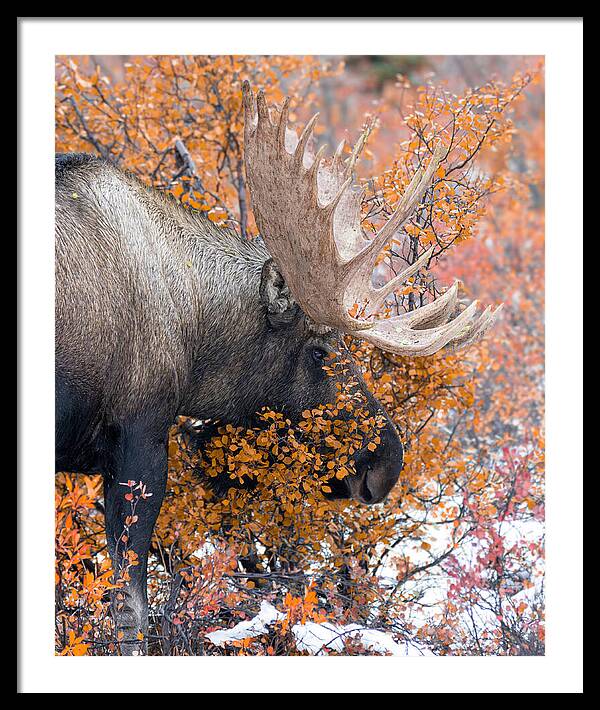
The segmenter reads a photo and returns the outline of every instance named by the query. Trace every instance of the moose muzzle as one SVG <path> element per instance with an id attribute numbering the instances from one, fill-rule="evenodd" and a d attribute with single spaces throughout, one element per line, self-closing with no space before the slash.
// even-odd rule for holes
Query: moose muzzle
<path id="1" fill-rule="evenodd" d="M 370 505 L 382 502 L 387 496 L 397 482 L 403 466 L 403 448 L 397 430 L 390 420 L 381 432 L 381 443 L 373 453 L 364 447 L 355 457 L 356 474 L 348 477 L 346 480 L 351 498 Z"/>

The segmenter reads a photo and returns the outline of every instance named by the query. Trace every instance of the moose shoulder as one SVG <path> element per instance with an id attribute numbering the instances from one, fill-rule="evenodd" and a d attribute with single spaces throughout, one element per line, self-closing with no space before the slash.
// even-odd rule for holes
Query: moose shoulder
<path id="1" fill-rule="evenodd" d="M 127 544 L 139 557 L 121 601 L 114 609 L 123 654 L 143 651 L 147 628 L 146 565 L 151 536 L 166 486 L 168 431 L 178 414 L 246 425 L 263 405 L 283 410 L 292 420 L 307 408 L 334 401 L 337 381 L 323 370 L 327 355 L 344 360 L 346 376 L 357 383 L 372 413 L 385 418 L 379 448 L 356 453 L 355 474 L 337 483 L 331 495 L 373 503 L 383 500 L 398 479 L 402 464 L 402 446 L 394 425 L 368 390 L 344 348 L 343 333 L 349 333 L 396 352 L 426 354 L 446 345 L 462 345 L 482 336 L 495 318 L 489 310 L 476 320 L 472 305 L 455 318 L 456 286 L 433 303 L 409 315 L 375 322 L 353 318 L 347 313 L 353 304 L 367 301 L 373 312 L 398 285 L 427 261 L 428 252 L 383 290 L 371 289 L 370 279 L 375 257 L 422 198 L 431 178 L 432 168 L 413 180 L 398 210 L 372 242 L 363 239 L 356 209 L 359 198 L 350 185 L 354 158 L 344 165 L 339 154 L 327 165 L 305 149 L 311 126 L 298 138 L 287 126 L 287 106 L 270 112 L 261 93 L 255 98 L 247 85 L 244 90 L 246 172 L 261 238 L 249 241 L 193 212 L 105 161 L 78 153 L 56 157 L 56 467 L 58 471 L 100 472 L 104 475 L 107 542 L 115 569 L 120 568 L 123 552 L 120 540 L 130 508 L 123 495 L 128 481 L 142 482 L 151 496 L 145 500 Z"/>

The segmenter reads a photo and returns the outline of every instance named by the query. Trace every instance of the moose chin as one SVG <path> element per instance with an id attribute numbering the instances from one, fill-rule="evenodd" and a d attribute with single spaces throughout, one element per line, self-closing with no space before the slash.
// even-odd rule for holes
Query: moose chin
<path id="1" fill-rule="evenodd" d="M 370 412 L 386 418 L 380 447 L 356 454 L 355 474 L 335 487 L 331 495 L 372 504 L 382 501 L 396 483 L 402 466 L 402 444 L 393 423 L 369 391 L 344 346 L 344 335 L 363 339 L 386 351 L 402 355 L 429 355 L 445 347 L 463 347 L 482 337 L 497 317 L 489 308 L 477 317 L 475 302 L 458 313 L 458 283 L 430 303 L 412 312 L 391 317 L 378 316 L 387 299 L 410 277 L 430 264 L 431 249 L 382 287 L 371 285 L 378 256 L 421 202 L 444 153 L 436 148 L 426 168 L 417 172 L 388 221 L 373 238 L 364 237 L 360 221 L 361 191 L 353 185 L 354 165 L 364 142 L 362 137 L 348 160 L 341 145 L 330 160 L 308 148 L 316 116 L 299 135 L 288 125 L 288 100 L 279 108 L 271 107 L 245 83 L 243 89 L 245 121 L 244 153 L 247 182 L 260 237 L 249 241 L 192 211 L 107 162 L 85 154 L 58 155 L 56 163 L 56 469 L 62 471 L 103 473 L 107 543 L 115 569 L 121 567 L 123 551 L 118 544 L 129 509 L 122 492 L 128 481 L 141 481 L 150 493 L 127 542 L 140 560 L 113 610 L 122 654 L 145 653 L 148 627 L 146 577 L 148 549 L 166 487 L 168 431 L 179 415 L 237 423 L 266 405 L 297 415 L 304 409 L 334 400 L 337 379 L 328 375 L 323 364 L 329 356 L 348 362 L 347 372 L 365 396 Z"/>

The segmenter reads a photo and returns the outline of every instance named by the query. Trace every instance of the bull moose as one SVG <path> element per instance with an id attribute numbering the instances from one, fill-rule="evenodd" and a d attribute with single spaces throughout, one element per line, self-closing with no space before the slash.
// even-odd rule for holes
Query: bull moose
<path id="1" fill-rule="evenodd" d="M 475 301 L 458 314 L 458 283 L 432 302 L 407 314 L 376 318 L 387 297 L 432 259 L 431 249 L 382 287 L 371 285 L 377 257 L 421 202 L 443 155 L 437 148 L 427 167 L 416 172 L 392 216 L 371 240 L 362 233 L 360 215 L 362 192 L 353 183 L 354 167 L 365 139 L 363 135 L 347 160 L 341 144 L 332 159 L 323 159 L 323 148 L 314 155 L 310 143 L 316 115 L 299 135 L 288 125 L 288 99 L 281 108 L 269 107 L 262 91 L 255 95 L 247 82 L 243 84 L 245 170 L 259 237 L 248 241 L 233 230 L 217 227 L 208 219 L 104 160 L 83 153 L 56 156 L 56 470 L 86 473 L 101 472 L 104 477 L 106 533 L 114 568 L 121 564 L 118 542 L 128 511 L 120 484 L 140 480 L 152 494 L 140 509 L 138 522 L 131 528 L 129 544 L 139 557 L 121 603 L 113 609 L 123 654 L 143 653 L 148 624 L 146 578 L 148 548 L 167 482 L 167 433 L 178 415 L 238 424 L 249 422 L 262 406 L 277 408 L 296 419 L 304 409 L 334 400 L 337 381 L 323 370 L 329 353 L 349 358 L 342 336 L 349 335 L 369 341 L 384 350 L 406 355 L 430 355 L 445 346 L 465 346 L 482 337 L 499 313 L 488 308 L 477 318 Z M 394 424 L 368 390 L 353 364 L 348 372 L 366 397 L 371 414 L 386 417 L 379 447 L 356 453 L 354 473 L 338 482 L 330 495 L 373 504 L 383 500 L 399 478 L 404 450 Z"/>

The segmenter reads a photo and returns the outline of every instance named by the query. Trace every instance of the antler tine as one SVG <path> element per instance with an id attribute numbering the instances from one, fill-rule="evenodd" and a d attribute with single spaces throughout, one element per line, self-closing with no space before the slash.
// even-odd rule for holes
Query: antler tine
<path id="1" fill-rule="evenodd" d="M 480 339 L 497 319 L 500 309 L 487 309 L 476 319 L 476 300 L 454 319 L 449 321 L 457 306 L 458 282 L 433 302 L 412 312 L 389 318 L 373 319 L 390 294 L 428 264 L 433 255 L 433 248 L 428 249 L 422 256 L 379 289 L 372 286 L 372 275 L 378 256 L 418 206 L 431 183 L 445 150 L 437 146 L 426 168 L 415 173 L 392 215 L 371 241 L 362 232 L 360 210 L 363 191 L 352 187 L 354 167 L 373 126 L 364 128 L 347 162 L 343 158 L 345 142 L 339 144 L 332 159 L 324 161 L 324 147 L 314 157 L 308 147 L 318 115 L 313 116 L 299 136 L 288 126 L 289 98 L 285 100 L 273 122 L 263 91 L 255 98 L 248 82 L 244 82 L 243 91 L 246 174 L 257 226 L 291 293 L 314 323 L 335 328 L 369 341 L 385 350 L 400 354 L 428 355 L 445 346 L 460 347 Z M 355 303 L 366 317 L 357 318 L 348 315 Z"/>
<path id="2" fill-rule="evenodd" d="M 499 315 L 503 308 L 503 304 L 501 304 L 493 310 L 489 305 L 474 323 L 468 332 L 461 337 L 456 338 L 448 343 L 448 348 L 454 350 L 472 345 L 480 341 L 499 319 Z"/>
<path id="3" fill-rule="evenodd" d="M 380 290 L 373 289 L 371 285 L 372 274 L 378 257 L 396 232 L 412 214 L 429 186 L 443 154 L 443 149 L 438 145 L 426 170 L 418 169 L 400 200 L 396 210 L 369 244 L 345 265 L 345 288 L 349 301 L 356 302 L 362 298 L 366 298 L 370 301 L 369 313 L 374 313 L 381 305 L 387 296 L 397 288 L 430 259 L 434 249 L 429 250 L 410 267 Z"/>
<path id="4" fill-rule="evenodd" d="M 267 105 L 265 96 L 262 90 L 258 92 L 256 101 L 257 105 L 258 119 L 258 124 L 259 128 L 271 123 L 269 109 Z"/>
<path id="5" fill-rule="evenodd" d="M 337 170 L 335 171 L 345 170 L 343 163 L 343 153 L 346 143 L 345 139 L 342 139 L 337 148 L 334 155 L 332 163 L 332 169 Z"/>
<path id="6" fill-rule="evenodd" d="M 312 178 L 316 184 L 318 173 L 326 148 L 326 146 L 321 146 L 317 152 L 314 158 L 312 165 L 308 169 L 308 173 Z"/>
<path id="7" fill-rule="evenodd" d="M 420 329 L 435 327 L 446 323 L 455 310 L 457 305 L 458 299 L 459 281 L 455 281 L 453 285 L 441 296 L 434 301 L 411 312 L 407 313 L 407 323 L 411 328 Z"/>
<path id="8" fill-rule="evenodd" d="M 407 356 L 423 356 L 435 353 L 454 339 L 460 338 L 468 332 L 477 309 L 477 301 L 473 301 L 466 309 L 450 322 L 444 325 L 422 330 L 418 330 L 407 327 L 407 314 L 379 320 L 372 329 L 361 333 L 360 337 L 372 343 L 386 351 Z"/>
<path id="9" fill-rule="evenodd" d="M 371 274 L 380 253 L 396 232 L 412 214 L 429 186 L 443 154 L 443 149 L 438 145 L 426 170 L 418 169 L 400 200 L 398 207 L 373 239 L 367 248 L 355 256 L 353 260 L 347 264 L 348 281 L 358 278 L 364 282 L 365 276 Z"/>
<path id="10" fill-rule="evenodd" d="M 315 113 L 306 125 L 301 134 L 296 147 L 294 155 L 296 165 L 303 165 L 305 157 L 307 144 L 312 135 L 314 127 L 319 117 L 319 113 Z"/>
<path id="11" fill-rule="evenodd" d="M 250 82 L 244 81 L 242 85 L 242 97 L 244 112 L 244 131 L 245 135 L 249 134 L 254 127 L 256 114 L 255 109 L 255 98 L 249 83 Z"/>
<path id="12" fill-rule="evenodd" d="M 324 206 L 323 209 L 333 215 L 337 207 L 347 190 L 353 182 L 352 177 L 348 177 L 342 184 L 338 191 L 331 201 Z"/>
<path id="13" fill-rule="evenodd" d="M 279 118 L 277 134 L 278 140 L 278 144 L 282 150 L 285 146 L 285 140 L 288 123 L 289 110 L 290 98 L 286 97 L 283 104 Z"/>
<path id="14" fill-rule="evenodd" d="M 367 138 L 370 133 L 370 128 L 366 127 L 361 133 L 353 149 L 346 169 L 348 174 L 350 174 L 359 158 L 366 143 Z"/>
<path id="15" fill-rule="evenodd" d="M 419 271 L 419 269 L 427 265 L 432 257 L 434 248 L 430 247 L 422 256 L 383 286 L 377 289 L 370 289 L 369 311 L 373 313 L 379 310 L 385 299 L 412 276 Z"/>

